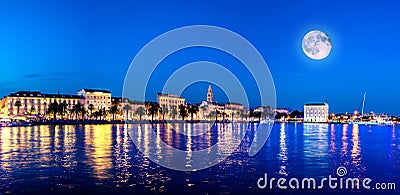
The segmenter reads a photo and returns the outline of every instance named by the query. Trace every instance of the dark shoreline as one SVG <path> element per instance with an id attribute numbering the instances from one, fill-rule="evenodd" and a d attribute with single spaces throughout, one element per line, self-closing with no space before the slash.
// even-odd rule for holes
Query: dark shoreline
<path id="1" fill-rule="evenodd" d="M 147 120 L 137 121 L 139 120 L 131 121 L 126 121 L 118 120 L 114 121 L 92 120 L 50 120 L 46 121 L 41 121 L 28 123 L 15 124 L 10 127 L 25 126 L 29 126 L 52 125 L 90 125 L 113 124 L 155 124 L 178 123 L 187 123 L 191 124 L 202 123 L 232 123 L 229 121 L 219 121 L 197 120 L 192 121 L 186 120 L 158 120 L 150 121 L 152 120 Z M 274 123 L 280 124 L 281 123 L 292 123 L 315 124 L 349 124 L 349 123 L 327 122 L 310 123 L 304 122 L 285 122 L 275 121 Z M 239 123 L 245 123 L 256 124 L 260 122 L 256 121 L 239 121 Z"/>
<path id="2" fill-rule="evenodd" d="M 53 125 L 91 125 L 114 124 L 155 124 L 178 123 L 187 123 L 191 124 L 202 123 L 232 123 L 228 120 L 223 121 L 221 120 L 216 121 L 202 120 L 152 120 L 154 121 L 148 120 L 141 120 L 143 121 L 135 120 L 131 120 L 127 121 L 121 120 L 110 121 L 106 120 L 48 120 L 44 121 L 39 121 L 27 122 L 18 124 L 14 124 L 9 127 L 28 126 Z M 278 121 L 273 122 L 277 124 L 284 123 L 288 123 L 288 124 L 292 123 L 315 124 L 351 124 L 347 122 L 312 122 L 314 123 L 306 122 L 302 122 L 288 121 L 284 122 Z M 260 121 L 236 121 L 240 123 L 258 124 Z"/>

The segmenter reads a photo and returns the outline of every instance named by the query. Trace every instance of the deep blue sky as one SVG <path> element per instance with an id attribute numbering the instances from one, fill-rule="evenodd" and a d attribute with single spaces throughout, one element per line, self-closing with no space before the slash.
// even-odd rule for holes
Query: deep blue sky
<path id="1" fill-rule="evenodd" d="M 2 73 L 0 79 L 0 95 L 4 96 L 18 90 L 38 90 L 45 92 L 75 93 L 80 88 L 86 87 L 110 89 L 116 97 L 121 95 L 124 77 L 130 63 L 141 47 L 154 38 L 163 33 L 178 27 L 200 24 L 215 25 L 229 29 L 248 39 L 259 51 L 266 61 L 274 79 L 277 95 L 277 103 L 279 107 L 298 108 L 302 109 L 303 104 L 308 102 L 329 100 L 331 111 L 338 112 L 352 111 L 358 108 L 364 92 L 367 92 L 366 111 L 387 112 L 400 115 L 400 106 L 397 102 L 400 96 L 400 92 L 397 77 L 400 70 L 400 38 L 400 19 L 399 4 L 393 1 L 232 1 L 164 1 L 160 2 L 108 1 L 25 1 L 0 1 L 0 64 Z M 315 61 L 307 58 L 301 50 L 301 40 L 306 33 L 315 29 L 322 30 L 330 36 L 333 46 L 331 54 L 325 60 Z M 184 94 L 190 103 L 202 100 L 207 89 L 207 83 L 191 87 Z M 214 61 L 221 59 L 211 52 L 209 56 L 197 54 L 191 50 L 181 59 L 177 59 L 181 53 L 175 56 L 176 60 L 169 63 L 178 64 L 190 58 Z M 225 97 L 219 91 L 216 98 L 223 102 Z M 239 71 L 231 64 L 232 72 Z"/>

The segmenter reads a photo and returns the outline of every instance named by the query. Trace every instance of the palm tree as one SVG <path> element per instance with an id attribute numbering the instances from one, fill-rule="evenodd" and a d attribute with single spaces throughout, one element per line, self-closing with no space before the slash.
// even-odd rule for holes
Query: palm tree
<path id="1" fill-rule="evenodd" d="M 170 117 L 174 119 L 175 119 L 177 114 L 178 114 L 177 107 L 174 105 L 171 106 Z"/>
<path id="2" fill-rule="evenodd" d="M 91 114 L 93 114 L 94 106 L 93 104 L 89 104 L 88 106 L 88 110 L 90 110 L 90 117 L 91 119 L 93 115 Z"/>
<path id="3" fill-rule="evenodd" d="M 146 113 L 149 113 L 149 110 L 151 106 L 152 102 L 150 102 L 146 101 L 145 103 L 145 107 Z"/>
<path id="4" fill-rule="evenodd" d="M 111 112 L 112 116 L 112 120 L 115 121 L 115 115 L 120 113 L 120 112 L 119 108 L 118 110 L 119 104 L 118 98 L 117 100 L 116 97 L 112 103 L 112 105 L 109 111 L 110 114 Z"/>
<path id="5" fill-rule="evenodd" d="M 179 114 L 182 118 L 182 120 L 185 120 L 185 117 L 188 116 L 187 111 L 185 106 L 181 104 L 180 106 L 179 104 Z"/>
<path id="6" fill-rule="evenodd" d="M 262 120 L 261 119 L 262 113 L 259 111 L 255 111 L 254 113 L 254 117 L 258 118 L 258 121 Z"/>
<path id="7" fill-rule="evenodd" d="M 100 109 L 99 112 L 100 120 L 102 120 L 102 116 L 104 120 L 108 115 L 109 112 L 104 108 Z"/>
<path id="8" fill-rule="evenodd" d="M 73 108 L 69 109 L 69 119 L 72 120 L 73 119 L 72 116 L 75 112 L 75 109 L 72 107 Z"/>
<path id="9" fill-rule="evenodd" d="M 205 113 L 207 109 L 206 106 L 200 106 L 200 110 L 202 111 L 202 116 L 203 118 L 201 119 L 205 119 Z"/>
<path id="10" fill-rule="evenodd" d="M 44 105 L 44 114 L 48 113 L 47 112 L 47 102 L 45 100 Z"/>
<path id="11" fill-rule="evenodd" d="M 225 121 L 225 117 L 229 115 L 225 112 L 222 112 L 221 114 L 223 118 L 222 122 L 223 121 Z"/>
<path id="12" fill-rule="evenodd" d="M 114 104 L 115 105 L 112 105 L 109 111 L 110 114 L 112 114 L 112 120 L 114 123 L 115 119 L 115 115 L 120 113 L 120 110 L 118 109 L 118 105 Z"/>
<path id="13" fill-rule="evenodd" d="M 137 108 L 135 112 L 135 114 L 139 115 L 139 119 L 142 120 L 142 117 L 145 113 L 145 108 L 144 108 L 141 106 Z"/>
<path id="14" fill-rule="evenodd" d="M 70 113 L 71 111 L 71 115 L 74 114 L 75 114 L 75 120 L 77 120 L 77 113 L 78 113 L 76 105 L 74 105 L 71 110 Z"/>
<path id="15" fill-rule="evenodd" d="M 75 116 L 76 120 L 78 120 L 78 115 L 81 114 L 83 119 L 84 109 L 83 105 L 79 102 L 77 104 L 73 106 L 73 109 L 72 109 L 75 114 L 76 118 Z"/>
<path id="16" fill-rule="evenodd" d="M 14 104 L 15 107 L 16 105 L 17 109 L 17 115 L 19 115 L 19 112 L 20 108 L 22 105 L 20 100 L 17 100 Z"/>
<path id="17" fill-rule="evenodd" d="M 98 111 L 94 111 L 92 114 L 94 115 L 92 115 L 95 119 L 96 121 L 99 116 L 99 112 Z"/>
<path id="18" fill-rule="evenodd" d="M 154 119 L 154 115 L 159 113 L 161 110 L 161 108 L 157 102 L 150 102 L 148 110 L 148 114 L 152 116 L 152 122 Z"/>
<path id="19" fill-rule="evenodd" d="M 56 116 L 58 112 L 58 104 L 55 100 L 53 103 L 50 103 L 49 108 L 47 110 L 47 114 L 52 114 L 53 116 L 53 120 L 57 119 L 56 118 Z"/>
<path id="20" fill-rule="evenodd" d="M 166 105 L 162 105 L 161 112 L 163 116 L 163 121 L 165 117 L 165 113 L 166 115 L 169 111 L 167 106 Z"/>
<path id="21" fill-rule="evenodd" d="M 187 112 L 190 113 L 191 117 L 191 120 L 193 120 L 194 113 L 195 115 L 199 110 L 198 106 L 189 104 L 187 104 Z"/>
<path id="22" fill-rule="evenodd" d="M 215 120 L 217 121 L 218 120 L 218 116 L 222 114 L 221 113 L 219 110 L 216 110 L 216 116 L 215 114 L 216 118 Z"/>
<path id="23" fill-rule="evenodd" d="M 209 115 L 210 121 L 214 116 L 216 121 L 217 119 L 217 111 L 210 111 Z"/>
<path id="24" fill-rule="evenodd" d="M 81 110 L 80 108 L 81 119 L 84 120 L 85 116 L 87 113 L 87 111 L 86 111 L 84 106 L 82 104 Z"/>
<path id="25" fill-rule="evenodd" d="M 128 112 L 133 109 L 131 107 L 129 104 L 125 104 L 123 108 L 122 108 L 125 112 L 126 116 L 126 120 L 128 120 Z"/>
<path id="26" fill-rule="evenodd" d="M 57 107 L 58 109 L 57 110 L 59 114 L 60 114 L 62 119 L 64 118 L 64 114 L 66 113 L 68 105 L 67 104 L 65 100 L 63 102 L 59 103 L 58 107 Z"/>
<path id="27" fill-rule="evenodd" d="M 255 116 L 255 114 L 254 109 L 250 109 L 249 112 L 248 117 L 249 115 L 250 120 L 253 121 Z"/>
<path id="28" fill-rule="evenodd" d="M 240 110 L 238 113 L 238 117 L 239 116 L 241 120 L 243 120 L 244 114 L 244 110 Z"/>

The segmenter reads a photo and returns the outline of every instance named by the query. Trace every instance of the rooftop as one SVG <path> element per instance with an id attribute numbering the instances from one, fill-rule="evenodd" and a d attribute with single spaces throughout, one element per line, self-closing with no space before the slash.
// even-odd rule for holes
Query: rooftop
<path id="1" fill-rule="evenodd" d="M 157 92 L 157 96 L 168 97 L 179 98 L 183 98 L 185 97 L 181 97 L 175 94 L 164 94 L 159 92 L 158 94 Z"/>
<path id="2" fill-rule="evenodd" d="M 232 105 L 243 106 L 241 103 L 229 102 L 224 103 L 227 105 Z"/>
<path id="3" fill-rule="evenodd" d="M 324 106 L 329 104 L 326 103 L 309 103 L 305 104 L 305 106 Z"/>
<path id="4" fill-rule="evenodd" d="M 18 92 L 10 94 L 9 93 L 9 97 L 34 97 L 51 98 L 67 98 L 80 99 L 84 99 L 84 97 L 77 95 L 59 94 L 45 94 L 41 93 L 38 91 L 18 91 Z"/>
<path id="5" fill-rule="evenodd" d="M 111 91 L 102 89 L 93 89 L 92 89 L 85 88 L 81 90 L 84 90 L 86 92 L 98 92 L 107 93 L 111 93 Z"/>

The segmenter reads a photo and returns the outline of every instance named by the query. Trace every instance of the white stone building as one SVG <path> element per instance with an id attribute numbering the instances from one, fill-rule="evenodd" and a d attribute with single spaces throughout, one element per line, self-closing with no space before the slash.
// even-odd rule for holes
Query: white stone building
<path id="1" fill-rule="evenodd" d="M 172 94 L 166 94 L 158 93 L 157 96 L 157 102 L 163 110 L 163 111 L 165 115 L 165 119 L 179 117 L 179 113 L 174 116 L 170 117 L 171 116 L 171 112 L 174 110 L 179 112 L 179 105 L 185 105 L 185 98 L 183 97 L 179 97 L 178 95 Z"/>
<path id="2" fill-rule="evenodd" d="M 72 109 L 78 102 L 83 105 L 85 100 L 84 97 L 77 95 L 55 94 L 45 94 L 38 91 L 18 91 L 18 92 L 10 94 L 0 101 L 0 114 L 5 116 L 28 115 L 45 115 L 50 104 L 54 102 L 61 103 L 66 103 L 68 110 Z"/>
<path id="3" fill-rule="evenodd" d="M 328 122 L 328 117 L 329 107 L 328 103 L 309 103 L 304 105 L 304 122 Z"/>
<path id="4" fill-rule="evenodd" d="M 104 108 L 107 110 L 109 110 L 111 106 L 111 92 L 107 90 L 93 89 L 82 89 L 77 92 L 77 93 L 79 96 L 83 96 L 85 99 L 85 109 L 87 110 L 89 105 L 92 104 L 94 108 L 93 112 L 94 111 L 99 110 L 103 108 Z"/>

